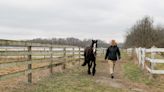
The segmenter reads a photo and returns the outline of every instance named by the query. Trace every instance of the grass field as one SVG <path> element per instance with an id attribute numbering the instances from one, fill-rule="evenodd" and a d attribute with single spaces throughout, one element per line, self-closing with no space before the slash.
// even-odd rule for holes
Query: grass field
<path id="1" fill-rule="evenodd" d="M 144 71 L 143 71 L 135 64 L 133 63 L 137 61 L 135 59 L 131 59 L 126 53 L 122 53 L 122 57 L 121 61 L 117 62 L 116 66 L 115 75 L 115 79 L 111 79 L 109 73 L 109 68 L 108 63 L 104 61 L 104 57 L 98 57 L 97 60 L 97 71 L 96 76 L 92 76 L 87 74 L 87 67 L 83 67 L 78 64 L 69 69 L 67 69 L 62 72 L 55 73 L 49 76 L 50 77 L 45 77 L 38 81 L 34 83 L 30 84 L 24 83 L 20 83 L 21 85 L 22 86 L 18 85 L 16 87 L 12 88 L 12 91 L 2 91 L 5 92 L 163 92 L 164 88 L 164 80 L 162 80 L 159 76 L 155 79 L 149 79 L 149 75 Z"/>
<path id="2" fill-rule="evenodd" d="M 86 74 L 86 67 L 84 68 L 80 66 L 77 66 L 73 69 L 65 70 L 64 72 L 56 73 L 47 78 L 44 79 L 40 81 L 36 84 L 30 85 L 26 85 L 27 87 L 19 89 L 14 90 L 13 92 L 22 92 L 22 89 L 25 92 L 57 92 L 126 92 L 126 90 L 124 89 L 111 87 L 107 85 L 103 85 L 96 82 L 96 78 L 98 77 L 94 77 Z M 97 67 L 101 67 L 101 68 L 103 67 L 99 66 Z"/>

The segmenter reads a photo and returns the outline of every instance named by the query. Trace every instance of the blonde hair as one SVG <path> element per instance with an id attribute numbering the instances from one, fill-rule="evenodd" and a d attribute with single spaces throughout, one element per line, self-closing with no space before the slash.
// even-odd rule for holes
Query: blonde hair
<path id="1" fill-rule="evenodd" d="M 116 46 L 117 44 L 115 40 L 111 40 L 111 44 L 112 46 Z"/>

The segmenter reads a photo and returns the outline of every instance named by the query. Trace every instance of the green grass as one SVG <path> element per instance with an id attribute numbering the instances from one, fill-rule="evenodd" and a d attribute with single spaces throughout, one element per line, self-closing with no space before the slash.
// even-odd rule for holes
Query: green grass
<path id="1" fill-rule="evenodd" d="M 128 62 L 123 65 L 123 69 L 125 78 L 130 80 L 134 82 L 143 83 L 147 85 L 151 85 L 153 82 L 153 80 L 150 80 L 148 75 L 147 75 L 136 65 L 131 61 Z"/>
<path id="2" fill-rule="evenodd" d="M 134 82 L 139 82 L 147 84 L 150 84 L 151 82 L 151 80 L 149 80 L 148 76 L 147 76 L 143 73 L 144 72 L 140 70 L 137 66 L 133 64 L 128 62 L 128 64 L 127 62 L 124 66 L 124 74 L 126 78 Z"/>

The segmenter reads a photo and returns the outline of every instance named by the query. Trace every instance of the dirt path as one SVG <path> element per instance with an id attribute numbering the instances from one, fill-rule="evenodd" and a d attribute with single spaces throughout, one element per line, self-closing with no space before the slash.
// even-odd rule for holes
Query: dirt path
<path id="1" fill-rule="evenodd" d="M 139 87 L 135 86 L 138 84 L 132 83 L 130 82 L 125 79 L 124 80 L 123 67 L 123 63 L 126 63 L 126 61 L 124 61 L 124 59 L 121 61 L 119 61 L 116 63 L 114 76 L 116 77 L 113 79 L 110 78 L 109 70 L 109 66 L 108 63 L 101 59 L 99 60 L 100 62 L 97 68 L 97 73 L 95 77 L 95 79 L 96 83 L 100 83 L 99 84 L 108 86 L 116 88 L 124 89 L 129 92 L 148 92 L 146 88 L 148 87 L 144 87 L 142 84 L 142 87 L 138 86 Z"/>

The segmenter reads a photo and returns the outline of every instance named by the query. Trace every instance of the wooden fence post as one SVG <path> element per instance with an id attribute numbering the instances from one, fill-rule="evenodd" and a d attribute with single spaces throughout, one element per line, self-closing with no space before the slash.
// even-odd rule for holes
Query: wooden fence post
<path id="1" fill-rule="evenodd" d="M 23 55 L 23 59 L 26 59 L 26 55 Z M 24 47 L 23 51 L 25 52 L 26 50 Z"/>
<path id="2" fill-rule="evenodd" d="M 44 52 L 46 52 L 45 47 L 44 48 Z M 44 55 L 44 60 L 46 57 L 44 53 Z"/>
<path id="3" fill-rule="evenodd" d="M 151 60 L 154 61 L 155 55 L 154 57 L 155 54 L 153 48 L 155 47 L 152 47 L 151 50 Z M 154 62 L 150 62 L 150 66 L 151 70 L 154 70 L 154 65 L 155 63 Z M 149 79 L 150 78 L 151 79 L 155 77 L 153 73 L 151 72 Z"/>
<path id="4" fill-rule="evenodd" d="M 9 56 L 5 55 L 5 60 L 8 61 L 8 57 Z M 8 51 L 6 47 L 5 50 L 6 53 Z"/>
<path id="5" fill-rule="evenodd" d="M 142 69 L 144 69 L 145 59 L 145 48 L 143 48 L 142 51 Z"/>
<path id="6" fill-rule="evenodd" d="M 142 48 L 140 48 L 140 62 L 139 66 L 141 69 L 142 63 Z"/>
<path id="7" fill-rule="evenodd" d="M 72 48 L 73 52 L 73 61 L 75 61 L 75 48 L 74 47 Z"/>
<path id="8" fill-rule="evenodd" d="M 31 46 L 28 46 L 28 53 L 29 51 L 28 56 L 28 63 L 29 61 L 28 66 L 28 83 L 32 83 L 32 70 L 31 72 L 32 68 L 32 57 L 31 53 L 32 55 L 31 50 Z"/>
<path id="9" fill-rule="evenodd" d="M 53 71 L 53 66 L 52 65 L 53 61 L 53 57 L 52 48 L 53 50 L 52 46 L 49 48 L 50 52 L 50 72 L 52 75 Z"/>
<path id="10" fill-rule="evenodd" d="M 66 60 L 66 47 L 64 47 L 63 50 L 63 56 L 65 62 Z"/>
<path id="11" fill-rule="evenodd" d="M 151 57 L 152 61 L 154 61 L 155 56 L 155 52 L 153 50 L 154 47 L 152 47 L 151 50 Z M 151 65 L 151 69 L 154 70 L 155 64 L 156 63 L 152 62 Z"/>
<path id="12" fill-rule="evenodd" d="M 79 46 L 79 62 L 80 64 L 81 56 L 81 50 Z"/>
<path id="13" fill-rule="evenodd" d="M 65 62 L 67 61 L 66 57 L 67 59 L 66 52 L 66 47 L 64 47 L 63 50 L 63 56 L 64 60 L 63 69 L 67 68 L 66 67 Z"/>

